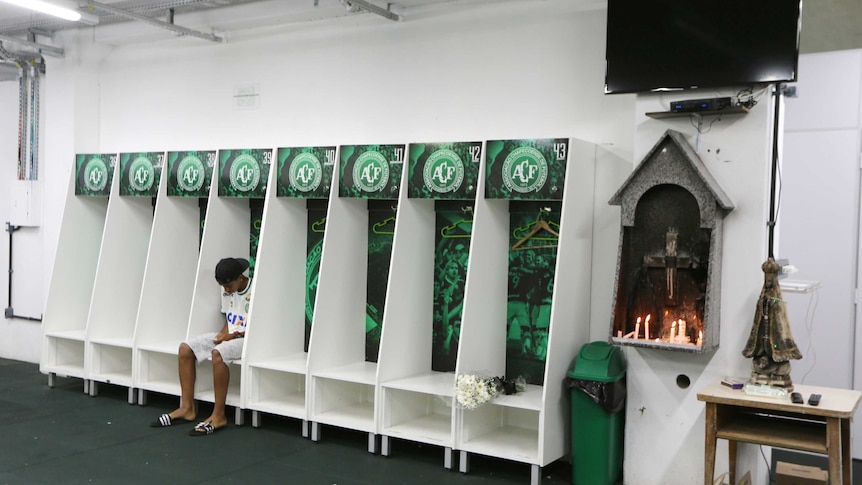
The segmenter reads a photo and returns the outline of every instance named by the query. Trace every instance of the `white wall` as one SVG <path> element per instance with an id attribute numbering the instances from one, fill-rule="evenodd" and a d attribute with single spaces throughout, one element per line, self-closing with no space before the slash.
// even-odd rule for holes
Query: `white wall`
<path id="1" fill-rule="evenodd" d="M 794 366 L 794 378 L 805 384 L 862 389 L 862 373 L 855 372 L 854 357 L 862 346 L 856 331 L 857 311 L 855 304 L 858 284 L 859 184 L 860 153 L 862 149 L 862 49 L 800 56 L 798 98 L 787 99 L 785 152 L 782 175 L 784 183 L 779 224 L 781 255 L 800 268 L 789 278 L 819 282 L 823 286 L 814 293 L 786 295 L 794 336 L 803 354 L 804 359 Z M 854 421 L 854 458 L 862 458 L 858 441 L 862 420 Z"/>
<path id="2" fill-rule="evenodd" d="M 804 375 L 808 384 L 851 388 L 853 381 L 853 366 L 847 365 L 853 358 L 854 337 L 858 200 L 860 137 L 862 105 L 862 49 L 801 56 L 797 98 L 787 100 L 786 147 L 782 173 L 783 186 L 779 221 L 781 256 L 787 258 L 801 270 L 789 278 L 816 281 L 824 285 L 816 294 L 787 296 L 795 337 L 806 358 L 796 368 L 801 379 Z M 814 315 L 808 319 L 809 301 Z"/>
<path id="3" fill-rule="evenodd" d="M 704 437 L 704 404 L 697 400 L 697 392 L 726 375 L 748 377 L 752 362 L 741 355 L 753 321 L 755 303 L 763 283 L 761 265 L 766 257 L 766 222 L 772 110 L 769 96 L 764 96 L 749 114 L 705 118 L 699 136 L 689 117 L 656 120 L 646 117 L 643 113 L 669 110 L 669 102 L 677 99 L 734 96 L 738 90 L 703 90 L 693 93 L 638 96 L 636 105 L 637 119 L 634 159 L 638 164 L 666 129 L 674 129 L 683 133 L 736 208 L 724 219 L 723 257 L 722 263 L 720 348 L 713 353 L 698 355 L 676 352 L 630 348 L 625 349 L 628 362 L 628 392 L 625 449 L 626 456 L 625 483 L 638 484 L 703 483 Z M 756 447 L 740 444 L 739 471 L 751 470 L 755 483 L 766 483 L 766 469 Z M 726 444 L 721 441 L 718 449 L 716 475 L 728 470 Z M 677 384 L 678 376 L 687 376 L 691 384 L 686 389 Z"/>
<path id="4" fill-rule="evenodd" d="M 11 184 L 16 180 L 18 139 L 18 112 L 15 108 L 18 104 L 18 82 L 0 82 L 0 104 L 3 108 L 0 112 L 0 177 L 2 194 L 8 194 L 0 199 L 0 221 L 5 231 L 5 223 L 9 218 L 11 203 L 9 195 L 11 191 Z M 4 261 L 2 268 L 8 268 L 8 253 L 9 247 L 8 234 L 3 233 L 8 237 L 0 237 L 0 260 Z M 4 270 L 0 279 L 0 292 L 3 308 L 7 306 L 8 279 Z"/>
<path id="5" fill-rule="evenodd" d="M 0 82 L 0 106 L 4 107 L 0 112 L 0 182 L 0 192 L 6 195 L 0 199 L 0 222 L 5 230 L 9 217 L 11 205 L 10 194 L 12 189 L 11 185 L 16 180 L 18 139 L 18 110 L 13 108 L 18 106 L 18 86 L 17 82 Z M 8 269 L 9 238 L 7 233 L 3 232 L 0 236 L 0 259 L 4 262 L 0 267 Z M 0 276 L 0 299 L 3 308 L 7 308 L 8 282 L 7 271 L 4 270 Z M 11 330 L 10 320 L 4 319 L 0 324 L 3 332 Z"/>
<path id="6" fill-rule="evenodd" d="M 232 35 L 230 45 L 170 42 L 157 46 L 134 46 L 119 48 L 106 57 L 100 72 L 102 112 L 102 150 L 285 145 L 290 143 L 403 141 L 541 135 L 560 132 L 599 142 L 612 142 L 622 150 L 631 150 L 630 100 L 604 97 L 601 93 L 603 78 L 603 52 L 594 46 L 603 44 L 604 13 L 600 11 L 579 15 L 566 3 L 521 2 L 514 5 L 463 10 L 449 6 L 416 20 L 392 23 L 371 15 L 319 23 L 294 35 Z M 261 109 L 249 111 L 232 109 L 234 87 L 243 84 L 259 84 Z"/>
<path id="7" fill-rule="evenodd" d="M 21 183 L 17 181 L 18 137 L 18 107 L 19 86 L 17 81 L 0 82 L 0 138 L 0 195 L 0 225 L 3 231 L 0 235 L 0 268 L 3 268 L 0 284 L 2 308 L 12 308 L 15 315 L 34 318 L 41 318 L 43 303 L 42 295 L 44 268 L 41 230 L 37 228 L 23 227 L 14 232 L 12 242 L 13 251 L 12 268 L 12 300 L 9 302 L 9 248 L 10 242 L 7 224 L 19 225 L 22 221 L 12 221 L 12 203 L 27 204 L 20 195 Z M 37 343 L 41 336 L 41 328 L 38 321 L 14 318 L 3 318 L 0 322 L 0 335 L 14 335 L 14 339 L 0 339 L 0 356 L 25 361 L 38 362 L 40 347 Z"/>

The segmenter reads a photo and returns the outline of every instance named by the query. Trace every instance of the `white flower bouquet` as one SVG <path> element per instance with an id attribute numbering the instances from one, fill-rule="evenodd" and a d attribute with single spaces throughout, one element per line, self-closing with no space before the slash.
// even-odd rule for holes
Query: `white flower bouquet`
<path id="1" fill-rule="evenodd" d="M 455 392 L 455 396 L 458 404 L 464 408 L 470 410 L 476 409 L 502 393 L 502 382 L 500 378 L 496 377 L 485 377 L 472 374 L 459 374 L 456 379 Z"/>

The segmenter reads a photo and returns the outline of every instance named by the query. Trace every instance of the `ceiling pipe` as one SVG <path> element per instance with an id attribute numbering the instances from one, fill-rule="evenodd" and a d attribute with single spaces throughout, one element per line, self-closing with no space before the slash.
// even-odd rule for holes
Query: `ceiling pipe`
<path id="1" fill-rule="evenodd" d="M 394 21 L 400 21 L 401 17 L 397 14 L 386 9 L 380 7 L 366 0 L 345 0 L 345 2 L 348 7 L 353 6 L 375 14 Z"/>
<path id="2" fill-rule="evenodd" d="M 145 23 L 181 34 L 219 43 L 224 42 L 223 38 L 212 34 L 208 34 L 195 30 L 180 26 L 153 18 L 131 12 L 98 2 L 91 0 L 87 0 L 88 7 L 105 12 Z"/>
<path id="3" fill-rule="evenodd" d="M 9 36 L 0 33 L 0 42 L 5 42 L 29 48 L 34 49 L 40 54 L 42 54 L 60 58 L 64 57 L 64 50 L 61 48 L 51 46 Z"/>

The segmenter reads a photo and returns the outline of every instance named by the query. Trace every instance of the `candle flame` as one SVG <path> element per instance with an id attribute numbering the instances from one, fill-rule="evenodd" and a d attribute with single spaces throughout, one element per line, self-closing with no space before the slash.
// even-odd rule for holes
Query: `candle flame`
<path id="1" fill-rule="evenodd" d="M 649 321 L 651 317 L 651 314 L 648 314 L 646 317 L 646 322 L 650 322 Z"/>
<path id="2" fill-rule="evenodd" d="M 640 323 L 641 321 L 641 317 L 637 317 L 637 319 L 636 323 Z"/>
<path id="3" fill-rule="evenodd" d="M 672 323 L 672 327 L 676 327 L 677 323 L 677 321 L 673 321 Z"/>

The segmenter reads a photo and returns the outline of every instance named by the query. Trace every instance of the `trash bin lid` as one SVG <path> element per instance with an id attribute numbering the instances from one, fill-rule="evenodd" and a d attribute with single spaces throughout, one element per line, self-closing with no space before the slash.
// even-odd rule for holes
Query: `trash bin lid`
<path id="1" fill-rule="evenodd" d="M 567 374 L 572 379 L 583 379 L 602 382 L 612 382 L 621 379 L 625 373 L 625 358 L 620 348 L 603 341 L 597 341 L 583 345 L 575 361 L 574 368 Z"/>

